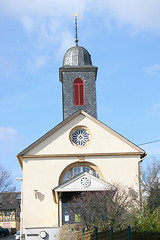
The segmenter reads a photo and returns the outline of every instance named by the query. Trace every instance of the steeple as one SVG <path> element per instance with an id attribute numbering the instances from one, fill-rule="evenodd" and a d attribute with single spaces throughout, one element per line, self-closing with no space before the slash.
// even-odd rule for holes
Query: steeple
<path id="1" fill-rule="evenodd" d="M 62 89 L 63 111 L 63 119 L 65 119 L 80 109 L 83 110 L 92 116 L 97 118 L 96 97 L 96 85 L 95 81 L 96 81 L 97 72 L 98 68 L 92 65 L 91 55 L 89 53 L 84 47 L 78 46 L 77 22 L 77 14 L 75 20 L 76 37 L 75 41 L 77 45 L 68 49 L 64 56 L 63 62 L 63 66 L 59 70 L 60 76 L 60 80 L 62 83 Z"/>

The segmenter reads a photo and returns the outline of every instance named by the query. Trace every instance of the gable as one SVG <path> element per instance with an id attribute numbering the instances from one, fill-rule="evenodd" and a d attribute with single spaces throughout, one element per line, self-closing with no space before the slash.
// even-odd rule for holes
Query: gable
<path id="1" fill-rule="evenodd" d="M 51 130 L 23 151 L 17 155 L 18 157 L 23 156 L 33 156 L 60 155 L 62 156 L 67 155 L 71 156 L 77 154 L 102 154 L 106 155 L 130 153 L 131 154 L 138 154 L 144 157 L 145 153 L 144 150 L 140 148 L 104 124 L 83 111 L 78 111 Z M 89 130 L 91 137 L 90 143 L 83 147 L 78 147 L 72 144 L 70 140 L 70 131 L 77 126 L 85 126 Z"/>
<path id="2" fill-rule="evenodd" d="M 71 179 L 53 189 L 56 192 L 65 192 L 89 191 L 97 191 L 112 190 L 115 188 L 110 184 L 86 172 L 80 173 L 82 174 L 77 175 Z"/>

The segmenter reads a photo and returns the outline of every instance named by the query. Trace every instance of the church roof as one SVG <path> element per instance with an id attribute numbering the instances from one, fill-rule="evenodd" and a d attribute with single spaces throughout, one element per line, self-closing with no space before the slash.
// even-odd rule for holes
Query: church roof
<path id="1" fill-rule="evenodd" d="M 67 66 L 79 66 L 92 65 L 91 56 L 88 51 L 84 48 L 80 46 L 76 46 L 69 48 L 65 54 L 64 57 L 63 61 L 63 65 L 64 67 Z"/>

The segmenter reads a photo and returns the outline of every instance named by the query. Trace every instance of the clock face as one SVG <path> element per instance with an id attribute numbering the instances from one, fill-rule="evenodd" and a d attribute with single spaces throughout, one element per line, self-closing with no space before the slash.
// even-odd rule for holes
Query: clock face
<path id="1" fill-rule="evenodd" d="M 85 146 L 90 140 L 90 134 L 86 129 L 82 128 L 80 128 L 76 129 L 76 130 L 72 132 L 71 136 L 71 140 L 75 145 L 80 146 Z"/>

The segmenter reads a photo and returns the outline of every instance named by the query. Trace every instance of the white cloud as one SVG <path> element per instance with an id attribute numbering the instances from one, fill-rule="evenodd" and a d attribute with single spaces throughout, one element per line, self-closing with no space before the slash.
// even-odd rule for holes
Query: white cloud
<path id="1" fill-rule="evenodd" d="M 0 142 L 16 142 L 14 141 L 18 138 L 17 137 L 18 134 L 16 129 L 12 127 L 0 127 Z"/>
<path id="2" fill-rule="evenodd" d="M 153 104 L 152 109 L 152 113 L 159 114 L 160 114 L 160 103 L 156 103 L 158 104 Z"/>
<path id="3" fill-rule="evenodd" d="M 77 10 L 83 13 L 85 9 L 87 1 L 85 0 L 78 1 L 72 0 L 67 0 L 69 1 L 63 0 L 56 1 L 52 0 L 22 0 L 14 0 L 14 2 L 9 0 L 1 0 L 0 5 L 0 7 L 2 14 L 6 14 L 12 16 L 18 17 L 27 16 L 38 16 L 43 17 L 47 16 L 64 17 L 64 18 L 68 15 L 74 14 L 73 13 Z"/>
<path id="4" fill-rule="evenodd" d="M 159 12 L 160 8 L 160 0 L 120 0 L 99 0 L 101 1 L 93 0 L 82 0 L 78 1 L 74 0 L 61 0 L 57 1 L 51 0 L 14 0 L 14 2 L 9 0 L 0 0 L 0 10 L 1 16 L 5 15 L 17 17 L 23 21 L 24 26 L 28 29 L 32 28 L 32 23 L 28 17 L 43 17 L 41 18 L 50 17 L 59 20 L 70 18 L 73 13 L 78 12 L 81 17 L 81 22 L 84 15 L 89 17 L 91 14 L 97 16 L 102 16 L 109 25 L 109 20 L 115 22 L 119 25 L 129 25 L 137 31 L 160 31 L 160 16 Z"/>
<path id="5" fill-rule="evenodd" d="M 59 48 L 56 54 L 59 59 L 61 60 L 64 55 L 64 53 L 66 50 L 67 49 L 72 46 L 74 41 L 73 36 L 70 32 L 64 31 L 65 32 L 61 32 L 61 40 Z"/>
<path id="6" fill-rule="evenodd" d="M 38 41 L 37 48 L 43 49 L 46 45 L 50 44 L 54 45 L 52 44 L 58 41 L 57 40 L 60 38 L 61 28 L 61 23 L 56 20 L 54 21 L 51 19 L 47 19 L 47 21 L 43 20 L 44 21 L 40 21 L 36 22 L 35 20 L 35 27 L 38 37 Z"/>
<path id="7" fill-rule="evenodd" d="M 145 69 L 145 70 L 148 74 L 153 76 L 160 75 L 160 64 L 154 64 L 150 66 Z"/>
<path id="8" fill-rule="evenodd" d="M 159 12 L 160 6 L 160 1 L 158 0 L 140 0 L 142 1 L 136 0 L 111 0 L 113 1 L 107 0 L 101 0 L 101 5 L 100 3 L 95 1 L 94 7 L 95 11 L 99 11 L 104 15 L 102 16 L 107 17 L 113 20 L 118 24 L 125 25 L 129 25 L 137 31 L 160 31 L 160 16 Z"/>
<path id="9" fill-rule="evenodd" d="M 73 35 L 63 22 L 63 19 L 51 18 L 45 18 L 41 19 L 33 17 L 25 17 L 21 19 L 21 22 L 25 30 L 30 34 L 34 34 L 35 43 L 35 47 L 37 50 L 41 50 L 49 48 L 55 50 L 56 54 L 64 54 L 64 50 L 73 45 Z M 42 60 L 41 58 L 41 62 L 42 64 Z"/>
<path id="10" fill-rule="evenodd" d="M 21 20 L 23 27 L 24 25 L 25 30 L 28 31 L 32 31 L 33 29 L 33 19 L 32 18 L 28 16 L 24 16 L 24 18 L 23 16 Z"/>
<path id="11" fill-rule="evenodd" d="M 40 55 L 42 56 L 38 56 L 30 63 L 29 64 L 29 69 L 32 70 L 40 70 L 38 69 L 45 67 L 43 66 L 47 65 L 48 61 L 49 58 L 45 56 Z"/>
<path id="12" fill-rule="evenodd" d="M 159 0 L 112 0 L 82 0 L 78 1 L 74 0 L 61 0 L 57 1 L 53 0 L 13 0 L 15 1 L 7 0 L 0 0 L 0 16 L 13 17 L 18 19 L 27 33 L 34 37 L 34 47 L 39 51 L 49 48 L 53 50 L 53 55 L 56 53 L 60 58 L 67 48 L 73 45 L 73 31 L 70 26 L 72 20 L 74 22 L 73 13 L 79 13 L 79 22 L 86 21 L 86 18 L 92 18 L 93 26 L 94 29 L 94 21 L 97 21 L 103 18 L 106 28 L 111 29 L 116 26 L 130 26 L 130 29 L 135 32 L 140 31 L 156 32 L 160 33 L 160 13 L 159 15 L 160 4 Z M 46 64 L 47 60 L 44 56 L 42 58 L 43 52 L 38 53 L 41 57 L 38 57 L 35 61 L 33 67 L 38 69 Z M 155 68 L 159 66 L 158 65 L 153 67 Z"/>

